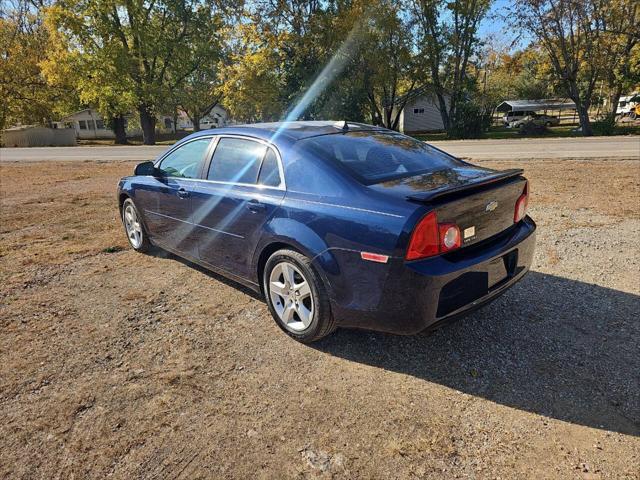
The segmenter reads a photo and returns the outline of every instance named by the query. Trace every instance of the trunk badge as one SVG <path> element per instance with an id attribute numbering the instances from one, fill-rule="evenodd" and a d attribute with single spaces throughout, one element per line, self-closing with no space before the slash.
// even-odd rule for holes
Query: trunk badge
<path id="1" fill-rule="evenodd" d="M 489 202 L 485 207 L 485 211 L 487 212 L 491 212 L 495 210 L 498 206 L 498 202 L 494 200 L 494 201 Z"/>

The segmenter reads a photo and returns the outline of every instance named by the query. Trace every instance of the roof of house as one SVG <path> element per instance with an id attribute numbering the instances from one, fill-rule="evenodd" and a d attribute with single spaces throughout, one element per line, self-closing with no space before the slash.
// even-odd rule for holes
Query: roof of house
<path id="1" fill-rule="evenodd" d="M 540 110 L 547 109 L 575 109 L 576 107 L 575 103 L 568 99 L 525 99 L 523 100 L 506 100 L 499 104 L 496 108 L 497 111 L 505 112 L 512 111 Z"/>

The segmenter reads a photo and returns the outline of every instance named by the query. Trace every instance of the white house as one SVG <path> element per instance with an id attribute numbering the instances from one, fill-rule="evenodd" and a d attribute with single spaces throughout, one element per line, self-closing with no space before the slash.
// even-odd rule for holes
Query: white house
<path id="1" fill-rule="evenodd" d="M 61 128 L 73 128 L 76 132 L 77 139 L 111 139 L 116 138 L 114 134 L 97 111 L 91 108 L 87 108 L 62 118 L 59 122 L 54 122 L 54 127 Z M 162 133 L 170 133 L 174 131 L 173 120 L 172 115 L 158 115 L 157 119 L 156 128 L 157 132 Z M 142 132 L 140 128 L 130 128 L 129 117 L 125 117 L 125 121 L 127 137 L 141 136 Z"/>
<path id="2" fill-rule="evenodd" d="M 213 107 L 211 111 L 200 120 L 200 129 L 206 129 L 222 127 L 229 124 L 230 120 L 227 111 L 220 105 L 218 104 Z M 189 118 L 185 112 L 180 111 L 178 117 L 178 121 L 177 123 L 178 129 L 187 130 L 192 130 L 194 125 L 190 118 Z"/>
<path id="3" fill-rule="evenodd" d="M 437 104 L 437 99 L 434 94 L 424 94 L 410 99 L 401 113 L 398 126 L 401 133 L 415 133 L 444 130 L 444 126 L 442 120 Z M 445 100 L 448 106 L 448 96 Z"/>
<path id="4" fill-rule="evenodd" d="M 55 122 L 57 127 L 62 128 L 73 128 L 76 132 L 77 138 L 82 139 L 108 139 L 116 137 L 106 125 L 99 113 L 92 109 L 85 109 L 62 118 L 59 122 Z"/>

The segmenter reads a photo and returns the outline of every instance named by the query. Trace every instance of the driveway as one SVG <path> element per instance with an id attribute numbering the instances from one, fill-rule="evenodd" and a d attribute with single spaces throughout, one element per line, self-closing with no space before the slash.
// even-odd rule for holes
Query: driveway
<path id="1" fill-rule="evenodd" d="M 582 158 L 633 158 L 640 159 L 640 136 L 620 136 L 618 137 L 562 138 L 535 139 L 439 141 L 432 144 L 454 155 L 473 160 L 500 160 L 542 158 L 553 159 Z M 85 160 L 103 161 L 122 160 L 140 161 L 151 160 L 169 147 L 166 146 L 85 146 L 81 147 L 58 147 L 8 148 L 0 149 L 0 161 Z"/>

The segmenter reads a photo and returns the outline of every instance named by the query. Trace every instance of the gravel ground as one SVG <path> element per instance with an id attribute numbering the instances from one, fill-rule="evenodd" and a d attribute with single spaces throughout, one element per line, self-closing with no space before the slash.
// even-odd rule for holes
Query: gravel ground
<path id="1" fill-rule="evenodd" d="M 640 162 L 631 160 L 539 160 L 480 162 L 498 168 L 524 167 L 532 186 L 531 214 L 538 223 L 538 245 L 533 272 L 500 299 L 468 317 L 432 333 L 408 337 L 344 330 L 310 347 L 293 342 L 274 325 L 263 301 L 235 284 L 161 252 L 147 256 L 130 251 L 118 220 L 114 194 L 117 178 L 132 171 L 133 163 L 89 162 L 3 163 L 0 167 L 1 194 L 0 259 L 0 477 L 5 478 L 412 478 L 483 478 L 640 479 L 640 275 Z"/>

